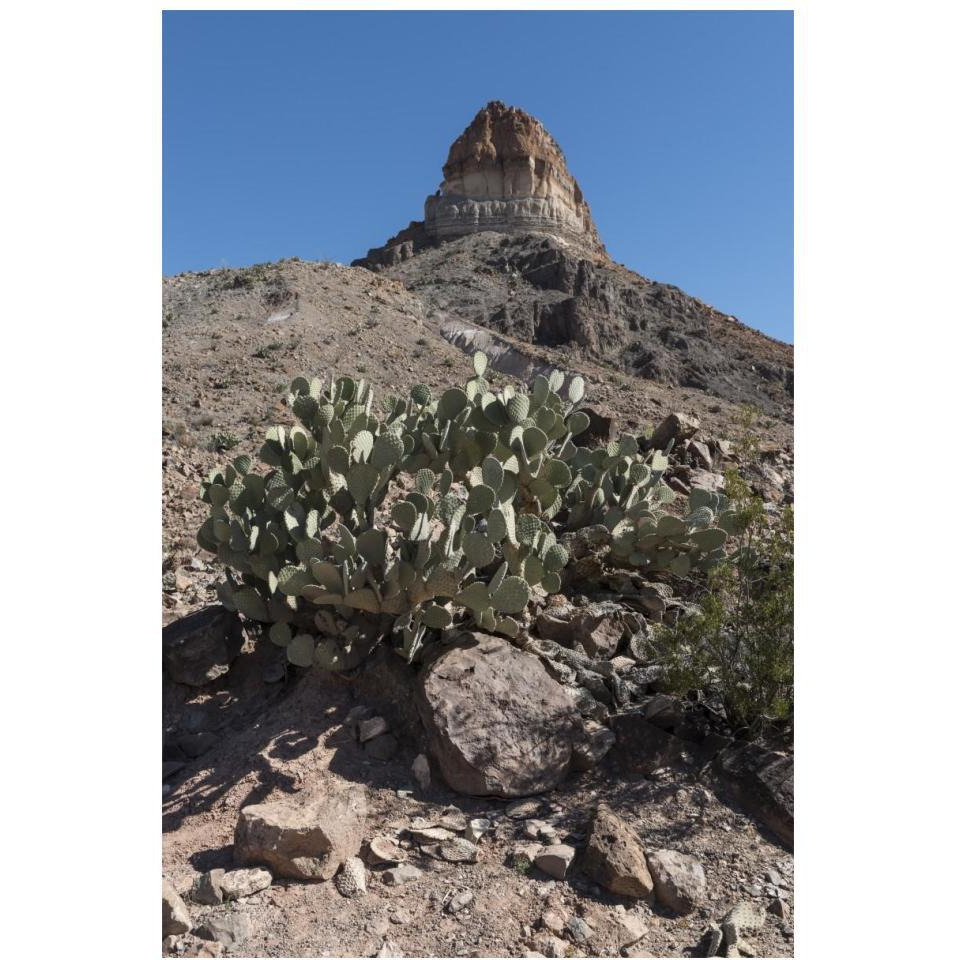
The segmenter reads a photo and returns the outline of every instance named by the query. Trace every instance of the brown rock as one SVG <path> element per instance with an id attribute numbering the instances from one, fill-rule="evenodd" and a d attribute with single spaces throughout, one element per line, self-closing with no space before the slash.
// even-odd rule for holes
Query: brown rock
<path id="1" fill-rule="evenodd" d="M 600 804 L 591 824 L 582 864 L 583 872 L 612 892 L 623 896 L 645 897 L 655 888 L 639 838 L 630 826 L 605 805 Z"/>
<path id="2" fill-rule="evenodd" d="M 430 752 L 448 785 L 459 792 L 479 796 L 523 796 L 550 790 L 562 780 L 570 766 L 573 746 L 582 728 L 577 710 L 567 691 L 551 678 L 537 657 L 519 650 L 502 638 L 477 633 L 465 634 L 424 670 L 417 698 Z"/>
<path id="3" fill-rule="evenodd" d="M 235 833 L 234 858 L 238 864 L 266 864 L 276 876 L 305 880 L 329 880 L 347 858 L 356 856 L 361 846 L 366 809 L 364 788 L 356 784 L 345 787 L 329 785 L 310 797 L 252 805 L 241 809 Z"/>

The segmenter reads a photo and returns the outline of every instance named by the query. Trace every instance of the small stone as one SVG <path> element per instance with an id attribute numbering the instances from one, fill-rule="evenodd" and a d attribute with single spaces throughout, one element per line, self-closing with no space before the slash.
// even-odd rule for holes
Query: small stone
<path id="1" fill-rule="evenodd" d="M 603 724 L 591 719 L 586 719 L 583 726 L 584 732 L 583 738 L 573 745 L 572 765 L 575 770 L 582 771 L 592 769 L 603 759 L 616 743 L 616 734 Z"/>
<path id="2" fill-rule="evenodd" d="M 621 931 L 618 938 L 620 947 L 631 946 L 644 937 L 649 931 L 649 927 L 646 921 L 636 913 L 617 913 L 614 918 Z"/>
<path id="3" fill-rule="evenodd" d="M 396 755 L 399 749 L 399 743 L 393 735 L 388 733 L 374 738 L 365 744 L 365 754 L 373 759 L 384 762 L 392 760 Z"/>
<path id="4" fill-rule="evenodd" d="M 696 440 L 691 440 L 687 448 L 687 454 L 693 464 L 709 471 L 713 469 L 713 460 L 709 448 L 706 443 Z"/>
<path id="5" fill-rule="evenodd" d="M 350 857 L 344 861 L 334 880 L 335 885 L 339 893 L 346 898 L 352 898 L 360 896 L 366 893 L 366 871 L 362 860 L 358 857 Z"/>
<path id="6" fill-rule="evenodd" d="M 239 946 L 249 937 L 252 931 L 251 921 L 246 914 L 238 912 L 232 912 L 227 914 L 207 916 L 197 929 L 196 934 L 204 939 L 217 941 L 227 947 Z"/>
<path id="7" fill-rule="evenodd" d="M 594 936 L 594 930 L 581 917 L 573 916 L 568 919 L 566 925 L 566 929 L 575 941 L 582 944 L 587 942 Z"/>
<path id="8" fill-rule="evenodd" d="M 702 898 L 706 891 L 706 878 L 702 865 L 693 857 L 673 850 L 658 850 L 647 856 L 647 861 L 654 883 L 657 899 L 665 906 L 678 913 L 686 913 L 692 910 Z"/>
<path id="9" fill-rule="evenodd" d="M 371 711 L 368 706 L 361 704 L 353 707 L 348 713 L 344 720 L 344 726 L 350 727 L 354 726 L 364 719 L 368 717 Z"/>
<path id="10" fill-rule="evenodd" d="M 540 801 L 536 800 L 522 800 L 510 804 L 505 811 L 506 816 L 512 819 L 526 819 L 535 816 L 540 810 L 542 805 Z"/>
<path id="11" fill-rule="evenodd" d="M 556 844 L 542 849 L 535 859 L 535 865 L 545 873 L 554 878 L 560 880 L 565 879 L 568 871 L 576 855 L 575 848 L 565 844 Z"/>
<path id="12" fill-rule="evenodd" d="M 546 934 L 542 936 L 536 941 L 536 945 L 544 956 L 552 958 L 558 958 L 566 956 L 567 948 L 567 943 L 562 939 L 553 935 Z"/>
<path id="13" fill-rule="evenodd" d="M 181 938 L 178 938 L 175 944 L 171 945 L 170 952 L 178 956 L 194 958 L 218 958 L 223 956 L 224 946 L 221 942 L 206 940 L 189 934 Z"/>
<path id="14" fill-rule="evenodd" d="M 219 879 L 223 900 L 235 900 L 250 896 L 269 887 L 272 882 L 272 876 L 268 870 L 258 868 L 233 870 L 225 873 Z"/>
<path id="15" fill-rule="evenodd" d="M 162 918 L 162 933 L 164 937 L 187 933 L 192 929 L 192 919 L 188 908 L 172 883 L 168 878 L 164 877 L 162 884 L 163 913 Z"/>
<path id="16" fill-rule="evenodd" d="M 399 946 L 389 940 L 386 940 L 376 955 L 377 958 L 402 958 L 404 955 Z"/>
<path id="17" fill-rule="evenodd" d="M 184 768 L 185 764 L 181 761 L 174 760 L 163 762 L 162 780 L 165 782 L 171 777 Z"/>
<path id="18" fill-rule="evenodd" d="M 631 657 L 623 655 L 619 655 L 612 658 L 610 662 L 617 674 L 621 674 L 626 673 L 633 669 L 636 665 L 636 661 Z"/>
<path id="19" fill-rule="evenodd" d="M 431 780 L 430 768 L 428 759 L 425 754 L 420 753 L 413 762 L 412 767 L 414 776 L 421 790 L 425 791 L 429 788 Z"/>
<path id="20" fill-rule="evenodd" d="M 490 820 L 485 818 L 476 818 L 469 821 L 464 834 L 467 839 L 475 843 L 479 841 L 481 837 L 489 831 L 492 825 Z"/>
<path id="21" fill-rule="evenodd" d="M 773 915 L 783 919 L 789 918 L 790 914 L 790 909 L 788 903 L 782 899 L 778 898 L 769 903 L 768 909 Z"/>
<path id="22" fill-rule="evenodd" d="M 368 863 L 374 866 L 381 865 L 394 865 L 405 861 L 406 855 L 394 840 L 385 836 L 379 836 L 371 839 L 368 845 L 367 856 Z"/>
<path id="23" fill-rule="evenodd" d="M 513 846 L 508 854 L 508 863 L 512 866 L 521 868 L 528 867 L 533 865 L 542 848 L 540 844 L 521 843 Z"/>
<path id="24" fill-rule="evenodd" d="M 439 826 L 458 833 L 466 830 L 467 826 L 467 821 L 465 816 L 458 808 L 450 806 L 444 810 L 437 822 Z"/>
<path id="25" fill-rule="evenodd" d="M 388 725 L 385 719 L 381 717 L 375 717 L 361 721 L 358 728 L 358 734 L 360 742 L 364 743 L 388 732 Z"/>
<path id="26" fill-rule="evenodd" d="M 441 827 L 427 827 L 418 829 L 414 828 L 408 828 L 407 833 L 416 843 L 438 843 L 444 841 L 453 839 L 456 835 L 451 831 Z"/>
<path id="27" fill-rule="evenodd" d="M 413 915 L 407 910 L 401 907 L 395 910 L 390 916 L 389 919 L 390 923 L 397 925 L 404 925 L 410 923 L 413 919 Z"/>
<path id="28" fill-rule="evenodd" d="M 458 893 L 451 898 L 446 907 L 447 913 L 456 914 L 470 904 L 474 899 L 474 893 L 469 890 L 465 890 Z"/>
<path id="29" fill-rule="evenodd" d="M 191 758 L 198 758 L 210 750 L 218 741 L 218 737 L 214 734 L 210 732 L 198 732 L 200 733 L 186 734 L 178 739 L 177 744 L 186 755 Z"/>
<path id="30" fill-rule="evenodd" d="M 412 865 L 404 863 L 396 867 L 384 871 L 383 876 L 383 882 L 388 885 L 395 886 L 403 885 L 415 881 L 421 877 L 423 871 Z"/>
<path id="31" fill-rule="evenodd" d="M 458 863 L 477 862 L 479 855 L 479 847 L 462 837 L 455 837 L 440 844 L 439 851 L 440 856 L 445 860 Z"/>
<path id="32" fill-rule="evenodd" d="M 220 905 L 223 901 L 222 880 L 226 873 L 225 869 L 219 868 L 204 873 L 196 880 L 190 895 L 193 901 L 206 905 Z"/>
<path id="33" fill-rule="evenodd" d="M 525 836 L 533 840 L 541 840 L 549 844 L 556 842 L 557 833 L 555 828 L 550 824 L 542 820 L 534 818 L 524 822 L 523 828 L 523 832 Z"/>
<path id="34" fill-rule="evenodd" d="M 563 915 L 555 910 L 547 910 L 542 915 L 539 922 L 539 926 L 553 934 L 558 936 L 562 935 L 566 925 L 566 921 Z"/>

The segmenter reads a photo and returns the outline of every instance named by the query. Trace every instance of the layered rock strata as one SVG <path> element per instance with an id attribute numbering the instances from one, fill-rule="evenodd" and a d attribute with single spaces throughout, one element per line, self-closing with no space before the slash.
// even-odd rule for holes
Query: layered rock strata
<path id="1" fill-rule="evenodd" d="M 522 110 L 494 100 L 481 110 L 451 147 L 443 171 L 444 178 L 439 190 L 425 201 L 424 221 L 415 221 L 380 248 L 371 249 L 366 257 L 353 264 L 375 268 L 392 266 L 409 258 L 425 246 L 483 231 L 517 234 L 542 233 L 567 240 L 592 253 L 606 255 L 579 185 L 567 168 L 565 158 L 557 143 L 540 122 Z"/>

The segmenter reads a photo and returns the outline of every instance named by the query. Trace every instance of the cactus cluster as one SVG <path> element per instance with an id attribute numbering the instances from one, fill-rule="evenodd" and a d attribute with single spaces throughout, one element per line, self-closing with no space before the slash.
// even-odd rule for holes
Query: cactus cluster
<path id="1" fill-rule="evenodd" d="M 659 505 L 673 499 L 673 492 L 663 484 L 657 495 L 638 500 L 623 510 L 616 507 L 610 510 L 605 522 L 612 532 L 611 552 L 617 559 L 648 571 L 668 571 L 679 576 L 686 576 L 695 570 L 708 571 L 724 558 L 727 535 L 737 532 L 737 514 L 730 509 L 725 495 L 698 489 L 692 490 L 688 503 L 688 513 L 683 517 L 676 517 L 659 509 Z"/>
<path id="2" fill-rule="evenodd" d="M 372 387 L 350 378 L 294 380 L 287 400 L 299 424 L 269 429 L 259 455 L 268 472 L 254 473 L 250 456 L 241 456 L 210 474 L 201 491 L 211 513 L 198 532 L 198 543 L 225 563 L 229 577 L 220 590 L 221 602 L 251 619 L 271 624 L 270 638 L 285 649 L 291 663 L 340 670 L 356 666 L 384 636 L 412 661 L 430 638 L 458 622 L 515 637 L 532 594 L 559 592 L 567 555 L 555 532 L 602 521 L 612 529 L 615 556 L 638 566 L 684 573 L 707 566 L 723 553 L 725 500 L 698 490 L 683 521 L 661 511 L 674 495 L 661 480 L 669 462 L 664 452 L 641 453 L 637 437 L 626 436 L 598 450 L 578 446 L 574 440 L 589 427 L 589 416 L 580 409 L 585 381 L 573 376 L 563 397 L 564 375 L 537 376 L 527 388 L 494 390 L 485 378 L 487 357 L 477 352 L 472 379 L 435 397 L 427 385 L 415 385 L 407 398 L 388 399 L 382 418 L 374 413 Z"/>

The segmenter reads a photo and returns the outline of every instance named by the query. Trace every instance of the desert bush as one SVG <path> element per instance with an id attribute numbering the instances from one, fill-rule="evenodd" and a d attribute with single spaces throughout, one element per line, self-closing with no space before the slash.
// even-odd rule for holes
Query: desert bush
<path id="1" fill-rule="evenodd" d="M 726 486 L 732 507 L 732 550 L 728 558 L 711 572 L 706 589 L 697 599 L 701 613 L 682 618 L 675 627 L 657 631 L 651 644 L 666 668 L 665 685 L 675 693 L 701 690 L 720 699 L 733 726 L 750 734 L 762 733 L 769 723 L 793 718 L 793 517 L 790 508 L 771 517 L 760 498 L 753 495 L 734 469 L 726 473 Z"/>
<path id="2" fill-rule="evenodd" d="M 696 538 L 714 522 L 703 511 L 683 522 L 686 535 L 665 527 L 658 507 L 672 497 L 660 479 L 669 461 L 662 452 L 641 453 L 635 436 L 593 451 L 574 442 L 590 423 L 581 409 L 585 382 L 577 375 L 565 386 L 561 372 L 536 377 L 523 391 L 510 386 L 494 392 L 485 376 L 488 359 L 480 352 L 473 357 L 474 377 L 436 397 L 427 385 L 416 385 L 406 398 L 389 398 L 377 417 L 372 388 L 362 379 L 294 380 L 288 400 L 299 424 L 269 429 L 259 455 L 269 472 L 256 474 L 248 455 L 212 472 L 202 487 L 211 512 L 198 533 L 199 544 L 227 565 L 227 580 L 219 591 L 224 605 L 270 626 L 270 636 L 295 664 L 349 670 L 386 637 L 411 661 L 443 631 L 471 625 L 515 637 L 532 594 L 557 593 L 568 558 L 557 534 L 597 519 L 637 538 L 626 558 L 641 567 L 673 562 L 682 554 L 707 567 L 723 532 L 718 526 L 709 545 Z"/>

